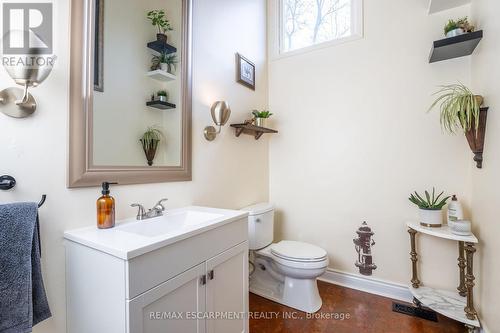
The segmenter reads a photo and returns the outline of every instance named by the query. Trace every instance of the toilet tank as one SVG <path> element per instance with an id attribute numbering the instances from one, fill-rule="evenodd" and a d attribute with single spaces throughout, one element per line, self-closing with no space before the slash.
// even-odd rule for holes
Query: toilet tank
<path id="1" fill-rule="evenodd" d="M 265 247 L 269 245 L 273 242 L 274 228 L 274 208 L 272 204 L 268 203 L 260 203 L 240 209 L 249 212 L 248 222 L 249 240 L 249 246 L 250 250 L 257 250 Z"/>

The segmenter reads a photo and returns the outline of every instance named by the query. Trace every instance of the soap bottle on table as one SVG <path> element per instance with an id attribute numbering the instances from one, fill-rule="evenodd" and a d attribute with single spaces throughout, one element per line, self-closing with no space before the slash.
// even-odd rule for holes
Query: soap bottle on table
<path id="1" fill-rule="evenodd" d="M 96 203 L 97 211 L 97 227 L 100 229 L 106 229 L 111 228 L 115 226 L 115 202 L 114 198 L 109 195 L 110 193 L 109 186 L 112 184 L 116 184 L 118 183 L 102 182 L 102 196 L 98 199 Z"/>
<path id="2" fill-rule="evenodd" d="M 447 217 L 447 221 L 449 226 L 452 227 L 454 222 L 458 220 L 462 220 L 463 218 L 463 210 L 461 205 L 456 196 L 457 195 L 453 195 L 451 201 L 448 206 Z"/>

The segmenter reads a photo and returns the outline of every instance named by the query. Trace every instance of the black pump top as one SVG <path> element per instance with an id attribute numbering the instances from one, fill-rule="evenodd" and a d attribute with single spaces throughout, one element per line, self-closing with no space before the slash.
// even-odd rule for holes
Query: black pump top
<path id="1" fill-rule="evenodd" d="M 102 194 L 105 195 L 109 195 L 110 191 L 109 189 L 109 185 L 117 184 L 119 183 L 113 182 L 103 182 L 102 185 Z"/>
<path id="2" fill-rule="evenodd" d="M 452 197 L 452 201 L 458 201 L 456 195 L 453 195 Z"/>

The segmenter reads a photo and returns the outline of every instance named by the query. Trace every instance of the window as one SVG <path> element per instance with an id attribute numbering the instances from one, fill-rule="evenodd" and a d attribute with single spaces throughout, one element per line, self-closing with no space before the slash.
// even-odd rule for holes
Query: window
<path id="1" fill-rule="evenodd" d="M 361 0 L 281 0 L 281 6 L 280 53 L 285 53 L 319 44 L 346 39 L 353 36 L 359 36 L 361 33 Z"/>

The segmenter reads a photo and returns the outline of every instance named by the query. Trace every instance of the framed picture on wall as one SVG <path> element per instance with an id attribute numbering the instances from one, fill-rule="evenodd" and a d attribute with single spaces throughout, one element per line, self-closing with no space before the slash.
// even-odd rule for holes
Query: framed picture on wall
<path id="1" fill-rule="evenodd" d="M 237 72 L 237 81 L 243 85 L 255 91 L 255 64 L 240 54 L 238 53 L 236 54 Z"/>

